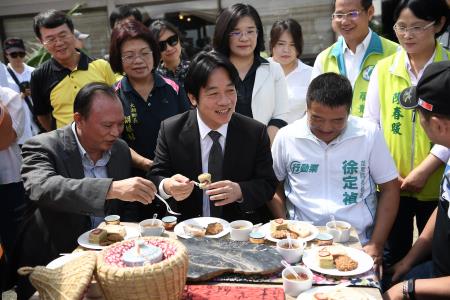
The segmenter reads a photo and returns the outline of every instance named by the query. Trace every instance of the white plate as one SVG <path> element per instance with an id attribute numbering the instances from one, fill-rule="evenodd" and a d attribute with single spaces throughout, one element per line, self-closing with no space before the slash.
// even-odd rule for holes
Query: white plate
<path id="1" fill-rule="evenodd" d="M 77 240 L 79 245 L 85 248 L 91 249 L 98 250 L 104 249 L 107 246 L 102 246 L 98 244 L 90 243 L 89 240 L 89 234 L 93 229 L 86 232 L 79 236 L 78 240 Z M 124 240 L 132 239 L 133 238 L 139 237 L 140 235 L 139 227 L 129 226 L 125 226 L 126 234 Z"/>
<path id="2" fill-rule="evenodd" d="M 221 223 L 223 226 L 223 231 L 215 235 L 205 235 L 205 237 L 210 238 L 219 238 L 224 236 L 229 233 L 230 229 L 230 223 L 225 220 L 219 218 L 211 217 L 197 217 L 199 218 L 194 218 L 186 220 L 177 224 L 174 229 L 174 233 L 178 236 L 184 238 L 191 238 L 192 236 L 186 234 L 184 230 L 184 225 L 194 225 L 206 228 L 208 224 L 218 222 L 216 223 Z"/>
<path id="3" fill-rule="evenodd" d="M 316 299 L 312 296 L 316 293 L 320 292 L 324 293 L 329 292 L 336 288 L 336 286 L 318 286 L 320 287 L 315 287 L 311 289 L 301 293 L 297 298 L 297 300 L 314 300 Z M 358 293 L 360 293 L 365 296 L 369 300 L 375 300 L 375 298 L 360 290 L 358 290 Z M 353 289 L 357 289 L 359 288 L 355 288 Z"/>
<path id="4" fill-rule="evenodd" d="M 287 220 L 287 222 L 291 224 L 293 223 L 298 225 L 296 226 L 306 226 L 310 231 L 310 235 L 304 238 L 298 238 L 298 240 L 309 241 L 315 239 L 319 232 L 318 228 L 308 222 L 302 221 L 292 220 Z M 266 234 L 265 239 L 276 243 L 277 242 L 282 239 L 277 239 L 272 237 L 271 234 L 270 226 L 270 222 L 265 224 L 261 227 L 261 231 L 265 233 Z"/>
<path id="5" fill-rule="evenodd" d="M 70 253 L 70 254 L 59 257 L 49 263 L 46 267 L 50 269 L 55 269 L 63 265 L 72 260 L 81 256 L 88 252 L 80 251 L 78 252 Z"/>
<path id="6" fill-rule="evenodd" d="M 322 247 L 315 247 L 305 251 L 302 259 L 304 264 L 311 269 L 317 272 L 324 274 L 335 276 L 352 276 L 364 273 L 370 270 L 373 266 L 373 259 L 366 253 L 364 251 L 348 247 L 344 247 L 346 252 L 349 257 L 358 262 L 358 266 L 355 270 L 349 271 L 340 271 L 334 268 L 332 269 L 324 269 L 319 266 L 319 262 L 317 258 L 317 253 Z"/>

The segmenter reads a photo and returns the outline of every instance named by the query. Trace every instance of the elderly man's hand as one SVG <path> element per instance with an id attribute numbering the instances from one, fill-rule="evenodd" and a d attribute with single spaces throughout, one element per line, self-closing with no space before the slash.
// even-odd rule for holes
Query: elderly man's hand
<path id="1" fill-rule="evenodd" d="M 209 184 L 206 188 L 207 188 L 206 194 L 209 196 L 211 201 L 215 201 L 214 204 L 216 206 L 222 206 L 242 199 L 242 192 L 239 184 L 228 180 L 220 181 Z"/>
<path id="2" fill-rule="evenodd" d="M 164 190 L 167 194 L 172 196 L 175 200 L 180 201 L 185 200 L 192 192 L 194 187 L 194 183 L 188 178 L 180 174 L 176 174 L 171 177 L 164 180 L 163 186 Z"/>
<path id="3" fill-rule="evenodd" d="M 154 200 L 155 194 L 157 190 L 154 184 L 150 181 L 146 179 L 139 177 L 134 177 L 128 179 L 117 181 L 113 181 L 107 194 L 107 199 L 118 199 L 131 202 L 138 201 L 144 204 L 150 204 Z"/>

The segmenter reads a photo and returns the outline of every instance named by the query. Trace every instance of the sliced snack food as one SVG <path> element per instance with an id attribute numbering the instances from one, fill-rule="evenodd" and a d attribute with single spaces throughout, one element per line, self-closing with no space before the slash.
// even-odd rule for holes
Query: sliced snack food
<path id="1" fill-rule="evenodd" d="M 317 257 L 319 261 L 319 266 L 322 268 L 326 269 L 330 269 L 334 268 L 334 264 L 332 255 L 330 253 L 326 247 L 318 251 L 317 256 Z"/>
<path id="2" fill-rule="evenodd" d="M 271 232 L 283 230 L 287 230 L 288 228 L 288 221 L 284 219 L 280 218 L 269 221 L 271 222 L 270 223 L 270 226 Z"/>
<path id="3" fill-rule="evenodd" d="M 347 299 L 358 300 L 367 300 L 371 299 L 364 293 L 354 289 L 346 287 L 341 287 L 339 288 L 333 289 L 327 292 L 318 292 L 313 294 L 313 299 L 316 300 L 343 300 Z"/>
<path id="4" fill-rule="evenodd" d="M 206 235 L 215 235 L 223 231 L 223 225 L 221 223 L 215 222 L 216 223 L 211 223 L 207 225 L 206 231 Z"/>
<path id="5" fill-rule="evenodd" d="M 187 235 L 195 237 L 204 237 L 206 233 L 206 229 L 200 226 L 195 225 L 191 224 L 187 224 L 183 226 L 183 228 L 186 234 Z"/>
<path id="6" fill-rule="evenodd" d="M 336 267 L 339 271 L 350 271 L 355 270 L 358 266 L 358 262 L 346 255 L 338 255 L 334 260 Z"/>
<path id="7" fill-rule="evenodd" d="M 291 233 L 295 233 L 299 238 L 304 238 L 310 235 L 311 233 L 309 229 L 304 226 L 299 226 L 298 224 L 294 223 L 288 223 L 287 228 L 287 230 L 291 232 Z"/>
<path id="8" fill-rule="evenodd" d="M 103 229 L 99 228 L 97 228 L 91 231 L 90 230 L 88 241 L 90 242 L 88 243 L 99 244 L 103 243 L 107 241 L 107 231 Z"/>
<path id="9" fill-rule="evenodd" d="M 349 257 L 344 247 L 340 246 L 330 246 L 328 247 L 324 247 L 317 252 L 317 258 L 319 262 L 319 267 L 326 269 L 331 269 L 335 268 L 341 271 L 350 271 L 355 270 L 358 266 L 358 262 Z"/>
<path id="10" fill-rule="evenodd" d="M 209 173 L 203 173 L 198 176 L 199 186 L 200 189 L 205 189 L 207 185 L 211 183 L 211 174 Z"/>
<path id="11" fill-rule="evenodd" d="M 111 242 L 116 242 L 124 240 L 124 239 L 126 235 L 126 230 L 124 226 L 122 225 L 114 225 L 102 223 L 98 226 L 98 228 L 106 230 L 107 234 L 107 240 Z"/>

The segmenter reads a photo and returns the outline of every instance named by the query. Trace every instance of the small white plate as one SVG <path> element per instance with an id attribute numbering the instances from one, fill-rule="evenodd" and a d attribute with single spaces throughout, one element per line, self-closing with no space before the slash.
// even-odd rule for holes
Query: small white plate
<path id="1" fill-rule="evenodd" d="M 50 262 L 46 267 L 50 269 L 55 269 L 67 263 L 72 260 L 81 256 L 88 252 L 80 251 L 78 252 L 76 252 L 61 256 Z"/>
<path id="2" fill-rule="evenodd" d="M 186 238 L 191 238 L 193 237 L 185 233 L 184 229 L 184 225 L 194 225 L 206 228 L 208 224 L 213 223 L 219 223 L 223 225 L 223 231 L 215 235 L 205 235 L 206 238 L 219 238 L 224 236 L 229 233 L 230 229 L 230 225 L 227 221 L 220 218 L 212 217 L 197 217 L 199 218 L 194 218 L 186 220 L 177 224 L 174 229 L 174 233 L 179 237 Z"/>
<path id="3" fill-rule="evenodd" d="M 337 287 L 335 286 L 318 286 L 320 287 L 315 287 L 306 291 L 301 293 L 297 298 L 297 300 L 315 300 L 314 294 L 317 293 L 326 293 L 331 291 Z M 358 290 L 358 293 L 361 293 L 368 300 L 375 300 L 375 298 L 360 290 Z M 355 288 L 353 289 L 357 289 L 359 288 Z"/>
<path id="4" fill-rule="evenodd" d="M 309 241 L 315 239 L 319 232 L 318 228 L 311 224 L 311 223 L 303 221 L 291 220 L 287 220 L 288 223 L 292 224 L 296 224 L 296 225 L 301 227 L 306 226 L 310 231 L 310 235 L 304 238 L 298 238 L 298 240 Z M 261 231 L 265 233 L 266 234 L 265 239 L 276 243 L 277 242 L 281 240 L 282 239 L 273 238 L 271 235 L 270 222 L 265 224 L 261 227 Z"/>
<path id="5" fill-rule="evenodd" d="M 368 254 L 361 250 L 353 248 L 348 247 L 344 247 L 346 252 L 349 257 L 358 262 L 358 266 L 355 270 L 349 271 L 340 271 L 335 268 L 331 269 L 325 269 L 320 267 L 317 254 L 319 250 L 324 247 L 315 247 L 305 251 L 302 259 L 304 264 L 309 268 L 317 272 L 328 275 L 337 276 L 353 276 L 361 274 L 366 272 L 372 269 L 374 263 L 372 258 Z"/>
<path id="6" fill-rule="evenodd" d="M 100 250 L 106 248 L 106 246 L 102 246 L 98 244 L 90 243 L 89 240 L 89 234 L 93 229 L 86 232 L 79 236 L 78 240 L 77 240 L 79 245 L 85 248 L 97 250 Z M 125 226 L 126 234 L 124 240 L 135 238 L 140 236 L 140 232 L 138 227 L 130 226 Z"/>

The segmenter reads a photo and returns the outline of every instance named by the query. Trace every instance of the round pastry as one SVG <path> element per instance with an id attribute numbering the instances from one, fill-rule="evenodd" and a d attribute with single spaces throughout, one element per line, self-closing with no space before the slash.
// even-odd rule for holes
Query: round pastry
<path id="1" fill-rule="evenodd" d="M 199 175 L 198 178 L 200 185 L 199 183 L 199 188 L 204 189 L 205 189 L 207 185 L 211 183 L 211 174 L 209 173 L 203 173 Z"/>
<path id="2" fill-rule="evenodd" d="M 177 223 L 177 218 L 174 216 L 167 216 L 163 218 L 162 219 L 163 225 L 166 230 L 172 230 Z"/>
<path id="3" fill-rule="evenodd" d="M 249 240 L 251 243 L 258 244 L 263 244 L 265 241 L 265 235 L 263 232 L 255 231 L 254 231 L 249 234 Z"/>

